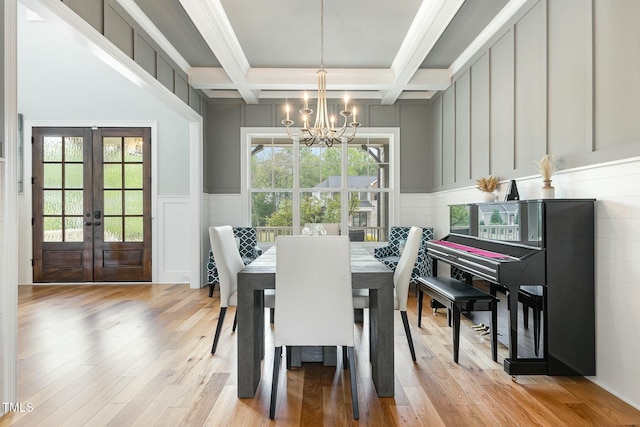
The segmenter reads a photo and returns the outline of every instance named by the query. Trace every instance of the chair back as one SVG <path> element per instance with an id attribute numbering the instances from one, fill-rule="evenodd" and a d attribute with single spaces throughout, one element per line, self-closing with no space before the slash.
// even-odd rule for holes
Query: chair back
<path id="1" fill-rule="evenodd" d="M 210 227 L 209 232 L 211 244 L 220 281 L 220 307 L 228 307 L 229 297 L 237 291 L 237 273 L 245 267 L 237 247 L 232 226 L 220 226 L 218 227 Z"/>
<path id="2" fill-rule="evenodd" d="M 407 237 L 408 239 L 408 234 L 410 230 L 410 227 L 404 226 L 391 226 L 389 232 L 388 244 L 391 248 L 394 255 L 399 256 L 400 241 L 405 240 L 405 245 Z"/>
<path id="3" fill-rule="evenodd" d="M 405 247 L 394 273 L 394 285 L 396 289 L 396 296 L 398 300 L 398 309 L 402 311 L 406 311 L 409 285 L 411 280 L 413 270 L 421 243 L 422 234 L 423 228 L 412 226 L 408 234 Z"/>
<path id="4" fill-rule="evenodd" d="M 276 285 L 274 330 L 275 346 L 303 345 L 354 346 L 353 330 L 354 320 L 352 293 L 349 241 L 348 236 L 279 236 L 276 240 Z"/>
<path id="5" fill-rule="evenodd" d="M 252 227 L 233 227 L 233 231 L 234 235 L 239 241 L 238 246 L 238 250 L 242 258 L 254 258 L 254 249 L 257 244 L 257 236 L 256 229 Z"/>

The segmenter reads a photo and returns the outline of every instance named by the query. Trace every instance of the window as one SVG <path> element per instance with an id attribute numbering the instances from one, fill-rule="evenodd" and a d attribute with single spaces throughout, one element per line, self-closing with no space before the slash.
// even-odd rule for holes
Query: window
<path id="1" fill-rule="evenodd" d="M 352 222 L 354 227 L 366 227 L 367 225 L 367 212 L 357 212 L 353 214 L 353 220 Z"/>
<path id="2" fill-rule="evenodd" d="M 386 241 L 394 203 L 393 191 L 392 154 L 394 134 L 379 136 L 361 136 L 348 144 L 336 144 L 332 147 L 306 146 L 290 139 L 285 134 L 275 135 L 254 134 L 246 132 L 245 153 L 247 167 L 246 194 L 248 215 L 251 225 L 257 229 L 259 242 L 273 242 L 278 235 L 300 234 L 306 224 L 319 223 L 339 224 L 341 234 L 349 234 L 353 240 L 366 241 Z"/>

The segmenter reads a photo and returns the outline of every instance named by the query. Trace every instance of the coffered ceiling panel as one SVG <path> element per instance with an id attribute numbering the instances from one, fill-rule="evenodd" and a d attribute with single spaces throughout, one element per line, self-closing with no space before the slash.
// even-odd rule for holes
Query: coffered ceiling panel
<path id="1" fill-rule="evenodd" d="M 260 98 L 279 98 L 299 96 L 301 91 L 317 89 L 316 72 L 320 65 L 320 22 L 321 0 L 116 0 L 151 34 L 188 75 L 190 84 L 211 97 L 241 97 L 248 103 L 257 103 Z M 382 104 L 391 104 L 401 98 L 427 98 L 449 86 L 456 67 L 463 63 L 512 16 L 525 5 L 540 0 L 324 0 L 324 67 L 328 70 L 327 87 L 330 97 L 350 91 L 353 97 L 380 99 Z"/>
<path id="2" fill-rule="evenodd" d="M 222 4 L 251 67 L 318 67 L 320 59 L 320 0 L 270 0 L 266 1 L 244 0 L 222 0 Z M 387 0 L 324 0 L 324 66 L 330 68 L 389 68 L 422 1 L 418 0 L 391 1 Z"/>

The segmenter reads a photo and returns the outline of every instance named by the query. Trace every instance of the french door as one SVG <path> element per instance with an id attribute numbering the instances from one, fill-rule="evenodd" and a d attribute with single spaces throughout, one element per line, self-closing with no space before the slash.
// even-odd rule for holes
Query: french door
<path id="1" fill-rule="evenodd" d="M 33 282 L 147 281 L 151 281 L 151 199 L 150 128 L 46 128 L 33 128 Z"/>

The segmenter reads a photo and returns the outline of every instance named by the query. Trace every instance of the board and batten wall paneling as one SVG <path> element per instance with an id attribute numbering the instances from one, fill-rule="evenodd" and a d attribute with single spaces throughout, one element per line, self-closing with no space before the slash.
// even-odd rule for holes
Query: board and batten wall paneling
<path id="1" fill-rule="evenodd" d="M 369 123 L 375 123 L 375 127 L 399 127 L 399 118 L 398 120 L 399 113 L 398 108 L 392 105 L 369 105 Z M 401 134 L 401 138 L 403 137 Z"/>
<path id="2" fill-rule="evenodd" d="M 189 97 L 189 86 L 185 77 L 175 72 L 174 77 L 174 91 L 175 95 L 179 97 L 183 102 L 188 103 Z"/>
<path id="3" fill-rule="evenodd" d="M 638 22 L 640 15 L 640 2 L 636 0 L 600 1 L 594 2 L 594 45 L 595 95 L 596 102 L 595 117 L 595 150 L 604 150 L 617 146 L 633 143 L 637 144 L 640 140 L 640 127 L 637 122 L 640 117 L 640 77 L 640 26 Z"/>
<path id="4" fill-rule="evenodd" d="M 470 120 L 471 168 L 471 176 L 474 180 L 480 177 L 489 175 L 490 171 L 489 155 L 490 151 L 490 141 L 489 137 L 490 133 L 489 124 L 490 124 L 489 105 L 490 100 L 489 93 L 489 54 L 485 53 L 471 66 L 471 115 Z"/>
<path id="5" fill-rule="evenodd" d="M 172 92 L 174 92 L 174 71 L 173 69 L 167 60 L 165 60 L 163 56 L 159 54 L 157 57 L 157 74 L 156 78 L 168 89 Z"/>
<path id="6" fill-rule="evenodd" d="M 438 96 L 433 102 L 431 108 L 431 139 L 430 143 L 431 147 L 431 156 L 430 163 L 431 167 L 432 187 L 438 187 L 443 185 L 443 176 L 442 157 L 443 149 L 442 145 L 443 141 L 442 136 L 442 96 Z"/>
<path id="7" fill-rule="evenodd" d="M 211 193 L 224 194 L 240 193 L 240 166 L 241 162 L 240 153 L 240 131 L 242 115 L 242 105 L 238 103 L 228 103 L 214 104 L 210 103 L 208 109 L 208 124 L 209 132 L 205 141 L 205 145 L 211 145 L 204 168 L 208 171 L 208 181 L 206 186 Z"/>
<path id="8" fill-rule="evenodd" d="M 399 105 L 400 130 L 400 180 L 403 193 L 425 193 L 429 187 L 430 178 L 427 166 L 428 150 L 427 138 L 428 132 L 428 125 L 426 119 L 428 115 L 428 109 L 426 105 Z"/>
<path id="9" fill-rule="evenodd" d="M 471 142 L 470 125 L 471 118 L 470 113 L 470 89 L 471 85 L 470 78 L 470 71 L 466 71 L 455 83 L 455 180 L 456 183 L 467 181 L 470 177 L 471 164 L 470 153 Z"/>
<path id="10" fill-rule="evenodd" d="M 203 193 L 209 193 L 209 173 L 208 165 L 209 153 L 211 149 L 210 144 L 207 143 L 207 137 L 210 131 L 210 125 L 208 117 L 208 112 L 209 106 L 207 98 L 203 98 L 201 108 L 201 114 L 203 118 L 203 131 L 202 162 Z"/>
<path id="11" fill-rule="evenodd" d="M 593 148 L 593 114 L 592 29 L 592 0 L 565 0 L 548 2 L 548 36 L 548 71 L 547 132 L 548 136 L 547 145 L 548 152 L 559 158 L 577 152 L 590 152 Z"/>
<path id="12" fill-rule="evenodd" d="M 209 99 L 204 146 L 205 158 L 203 162 L 205 172 L 204 185 L 205 192 L 212 194 L 232 194 L 241 192 L 240 159 L 240 127 L 271 127 L 285 129 L 281 123 L 285 116 L 285 99 L 266 99 L 255 105 L 245 105 L 241 99 Z M 430 147 L 428 142 L 430 129 L 429 116 L 431 100 L 401 100 L 390 106 L 380 106 L 378 100 L 353 100 L 349 103 L 357 108 L 357 119 L 363 127 L 383 128 L 388 127 L 400 129 L 400 191 L 407 193 L 427 193 L 431 187 Z M 344 101 L 340 99 L 328 99 L 328 109 L 335 114 L 344 107 Z M 296 121 L 294 128 L 299 129 L 300 119 L 298 113 L 292 113 L 291 118 Z M 291 111 L 297 111 L 303 106 L 290 103 Z"/>
<path id="13" fill-rule="evenodd" d="M 196 112 L 201 113 L 204 97 L 201 92 L 188 85 L 188 75 L 162 51 L 159 45 L 155 42 L 129 14 L 117 0 L 62 0 L 62 2 L 101 33 L 134 61 L 176 95 Z"/>
<path id="14" fill-rule="evenodd" d="M 103 34 L 104 8 L 104 0 L 62 0 L 62 2 L 74 11 L 99 32 Z"/>
<path id="15" fill-rule="evenodd" d="M 273 110 L 275 106 L 272 104 L 260 104 L 256 105 L 244 105 L 244 126 L 249 127 L 267 127 L 272 126 L 273 120 Z M 295 117 L 294 120 L 298 120 Z"/>
<path id="16" fill-rule="evenodd" d="M 136 33 L 134 39 L 134 58 L 135 62 L 139 64 L 148 73 L 153 76 L 157 76 L 156 67 L 156 52 L 144 39 L 140 34 Z"/>
<path id="17" fill-rule="evenodd" d="M 134 45 L 134 30 L 118 12 L 110 5 L 105 6 L 104 35 L 129 57 L 133 59 Z"/>
<path id="18" fill-rule="evenodd" d="M 196 112 L 200 114 L 201 114 L 201 98 L 198 91 L 192 87 L 190 85 L 189 88 L 189 98 L 188 103 L 191 108 Z"/>
<path id="19" fill-rule="evenodd" d="M 536 169 L 533 160 L 538 159 L 546 153 L 546 124 L 547 84 L 546 71 L 547 67 L 546 54 L 546 1 L 540 1 L 515 25 L 515 98 L 515 169 L 522 174 L 536 174 Z"/>
<path id="20" fill-rule="evenodd" d="M 455 86 L 452 86 L 444 92 L 442 96 L 442 165 L 443 185 L 452 184 L 455 182 Z"/>
<path id="21" fill-rule="evenodd" d="M 514 31 L 510 29 L 490 50 L 490 174 L 499 175 L 510 172 L 514 169 L 514 36 Z"/>

